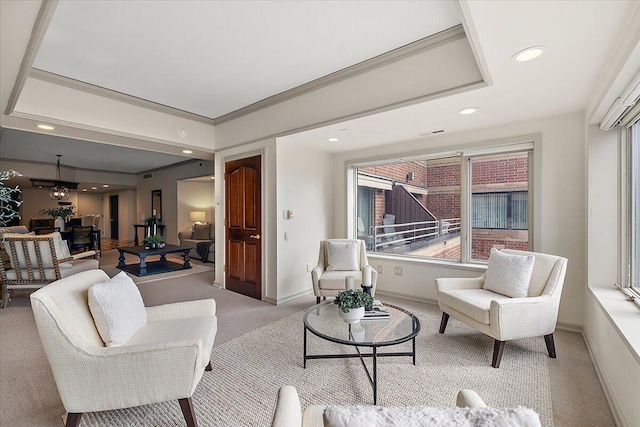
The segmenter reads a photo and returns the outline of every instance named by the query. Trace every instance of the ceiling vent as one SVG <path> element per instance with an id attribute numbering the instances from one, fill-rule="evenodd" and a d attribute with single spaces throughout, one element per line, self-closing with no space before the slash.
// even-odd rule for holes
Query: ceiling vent
<path id="1" fill-rule="evenodd" d="M 421 136 L 430 136 L 436 134 L 444 133 L 445 131 L 444 129 L 441 129 L 437 130 L 429 132 L 418 134 Z"/>

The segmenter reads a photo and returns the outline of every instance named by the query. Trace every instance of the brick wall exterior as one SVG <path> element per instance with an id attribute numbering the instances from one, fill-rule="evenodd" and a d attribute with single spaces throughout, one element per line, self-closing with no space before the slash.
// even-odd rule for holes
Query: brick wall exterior
<path id="1" fill-rule="evenodd" d="M 472 259 L 485 260 L 489 258 L 490 251 L 493 246 L 500 250 L 504 248 L 528 251 L 528 231 L 524 230 L 505 230 L 483 229 L 472 229 Z"/>

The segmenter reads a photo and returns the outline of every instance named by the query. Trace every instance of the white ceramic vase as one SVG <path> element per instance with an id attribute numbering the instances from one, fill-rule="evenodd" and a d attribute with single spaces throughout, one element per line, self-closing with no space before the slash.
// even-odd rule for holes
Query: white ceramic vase
<path id="1" fill-rule="evenodd" d="M 359 321 L 364 317 L 365 311 L 365 307 L 361 307 L 354 309 L 350 309 L 347 313 L 343 312 L 339 307 L 338 309 L 339 313 L 345 323 L 354 324 L 361 322 Z"/>
<path id="2" fill-rule="evenodd" d="M 60 216 L 58 216 L 54 221 L 54 227 L 58 228 L 60 231 L 64 231 L 65 229 L 65 223 L 64 219 Z"/>

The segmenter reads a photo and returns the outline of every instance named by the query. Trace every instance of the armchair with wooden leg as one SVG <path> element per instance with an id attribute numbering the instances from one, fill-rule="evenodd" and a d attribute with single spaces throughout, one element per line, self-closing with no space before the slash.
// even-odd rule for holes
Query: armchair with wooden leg
<path id="1" fill-rule="evenodd" d="M 193 427 L 198 426 L 191 398 L 205 371 L 211 371 L 210 357 L 217 329 L 216 305 L 213 299 L 182 302 L 149 307 L 145 307 L 137 287 L 123 271 L 111 279 L 100 269 L 80 273 L 57 281 L 31 294 L 31 304 L 43 347 L 49 361 L 60 397 L 67 413 L 66 427 L 78 427 L 82 413 L 120 409 L 167 401 L 178 400 L 187 425 Z"/>
<path id="2" fill-rule="evenodd" d="M 567 265 L 567 258 L 546 254 L 505 249 L 501 251 L 492 249 L 486 274 L 477 278 L 442 278 L 436 279 L 439 306 L 443 312 L 439 333 L 444 333 L 450 316 L 495 339 L 492 366 L 498 369 L 505 347 L 506 341 L 523 338 L 544 337 L 549 357 L 555 358 L 556 354 L 553 336 L 556 326 L 559 306 Z"/>

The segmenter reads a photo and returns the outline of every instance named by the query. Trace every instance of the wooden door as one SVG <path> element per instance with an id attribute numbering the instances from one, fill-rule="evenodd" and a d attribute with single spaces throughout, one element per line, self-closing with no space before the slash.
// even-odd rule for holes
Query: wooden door
<path id="1" fill-rule="evenodd" d="M 262 265 L 261 192 L 261 155 L 225 163 L 225 174 L 226 222 L 226 253 L 225 257 L 226 267 L 225 276 L 227 289 L 258 299 L 262 299 Z"/>
<path id="2" fill-rule="evenodd" d="M 110 195 L 110 222 L 111 226 L 110 235 L 111 239 L 119 239 L 119 223 L 118 218 L 119 214 L 118 207 L 118 195 Z"/>

